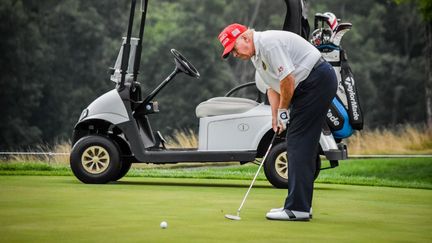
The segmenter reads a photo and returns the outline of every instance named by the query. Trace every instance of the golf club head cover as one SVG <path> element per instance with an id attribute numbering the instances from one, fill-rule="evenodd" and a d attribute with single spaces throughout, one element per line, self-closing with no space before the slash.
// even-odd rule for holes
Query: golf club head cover
<path id="1" fill-rule="evenodd" d="M 278 109 L 278 115 L 277 119 L 278 121 L 278 126 L 280 126 L 280 130 L 279 132 L 286 130 L 288 122 L 289 122 L 289 113 L 287 109 Z"/>

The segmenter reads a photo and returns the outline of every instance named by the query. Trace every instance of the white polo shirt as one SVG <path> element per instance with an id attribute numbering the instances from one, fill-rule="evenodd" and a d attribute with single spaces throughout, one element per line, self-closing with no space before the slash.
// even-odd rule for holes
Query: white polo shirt
<path id="1" fill-rule="evenodd" d="M 321 53 L 312 45 L 300 36 L 291 32 L 283 31 L 270 30 L 268 31 L 260 32 L 254 31 L 254 36 L 255 54 L 251 59 L 259 75 L 262 79 L 256 78 L 257 86 L 263 88 L 260 90 L 271 88 L 280 94 L 280 81 L 290 74 L 294 75 L 295 83 L 295 87 L 297 87 L 299 83 L 306 79 L 314 66 L 321 56 Z"/>

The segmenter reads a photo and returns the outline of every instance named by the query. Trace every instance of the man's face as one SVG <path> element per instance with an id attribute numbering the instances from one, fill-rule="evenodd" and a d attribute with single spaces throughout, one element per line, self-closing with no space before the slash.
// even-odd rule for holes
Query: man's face
<path id="1" fill-rule="evenodd" d="M 233 56 L 242 60 L 249 60 L 254 54 L 253 46 L 252 44 L 252 40 L 250 39 L 245 35 L 241 35 L 236 41 L 234 47 L 231 52 L 231 53 Z"/>

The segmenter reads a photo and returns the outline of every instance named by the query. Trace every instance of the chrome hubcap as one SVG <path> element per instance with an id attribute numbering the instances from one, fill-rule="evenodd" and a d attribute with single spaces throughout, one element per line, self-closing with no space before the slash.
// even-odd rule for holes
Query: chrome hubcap
<path id="1" fill-rule="evenodd" d="M 89 173 L 94 174 L 99 174 L 105 171 L 108 167 L 110 162 L 110 158 L 108 153 L 106 149 L 100 146 L 92 146 L 88 148 L 83 152 L 81 160 L 83 168 Z"/>
<path id="2" fill-rule="evenodd" d="M 279 154 L 276 159 L 275 162 L 275 169 L 278 175 L 283 178 L 286 179 L 288 179 L 288 165 L 287 154 L 288 153 L 284 152 L 280 154 Z"/>

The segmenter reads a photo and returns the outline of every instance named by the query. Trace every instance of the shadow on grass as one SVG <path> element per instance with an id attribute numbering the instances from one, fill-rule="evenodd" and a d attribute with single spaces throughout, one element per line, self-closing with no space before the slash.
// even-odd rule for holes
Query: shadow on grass
<path id="1" fill-rule="evenodd" d="M 159 181 L 116 181 L 118 182 L 113 182 L 109 184 L 126 185 L 135 185 L 139 186 L 144 185 L 167 186 L 180 186 L 201 187 L 227 187 L 248 188 L 250 184 L 224 183 L 217 183 L 215 184 L 203 182 L 196 181 L 198 182 L 184 182 L 178 181 L 174 182 L 168 181 L 169 182 Z M 274 188 L 270 185 L 255 185 L 252 187 L 259 188 Z"/>
<path id="2" fill-rule="evenodd" d="M 230 188 L 247 188 L 250 186 L 249 181 L 247 184 L 241 183 L 226 183 L 220 182 L 216 183 L 198 182 L 200 181 L 193 182 L 187 181 L 189 182 L 184 182 L 178 181 L 174 182 L 170 181 L 164 181 L 160 180 L 156 181 L 119 181 L 109 183 L 112 185 L 128 185 L 143 186 L 147 185 L 162 186 L 177 186 L 200 187 L 217 187 L 221 188 L 225 187 Z M 324 191 L 347 190 L 343 188 L 328 187 L 324 186 L 315 186 L 314 190 Z M 278 189 L 271 185 L 258 185 L 254 184 L 253 188 L 261 188 Z M 286 189 L 279 189 L 280 190 L 288 190 Z"/>
<path id="3" fill-rule="evenodd" d="M 85 184 L 76 179 L 72 181 L 67 179 L 62 182 L 70 185 L 70 183 L 75 184 L 79 184 L 89 186 L 111 186 L 120 185 L 143 186 L 179 186 L 200 187 L 215 187 L 248 188 L 250 184 L 241 184 L 241 180 L 239 180 L 239 183 L 225 183 L 220 180 L 216 183 L 200 182 L 198 178 L 196 182 L 184 181 L 179 181 L 182 179 L 178 179 L 175 181 L 164 181 L 163 182 L 164 178 L 151 178 L 155 181 L 130 181 L 124 180 L 112 182 L 105 184 Z M 270 185 L 254 185 L 253 188 L 275 188 Z"/>

